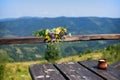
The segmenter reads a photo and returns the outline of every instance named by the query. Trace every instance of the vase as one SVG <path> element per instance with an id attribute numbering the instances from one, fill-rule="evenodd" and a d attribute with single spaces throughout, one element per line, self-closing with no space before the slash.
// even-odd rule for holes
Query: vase
<path id="1" fill-rule="evenodd" d="M 98 63 L 98 67 L 99 69 L 103 69 L 103 70 L 107 69 L 107 63 L 105 59 L 101 59 L 103 60 L 99 60 Z"/>

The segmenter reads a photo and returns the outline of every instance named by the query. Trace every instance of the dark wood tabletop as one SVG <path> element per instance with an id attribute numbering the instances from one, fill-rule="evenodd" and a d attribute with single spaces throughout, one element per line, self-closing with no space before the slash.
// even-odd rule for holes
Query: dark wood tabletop
<path id="1" fill-rule="evenodd" d="M 33 80 L 120 80 L 120 71 L 115 68 L 111 67 L 113 66 L 108 66 L 106 70 L 104 70 L 98 69 L 97 64 L 98 66 L 98 61 L 92 60 L 86 60 L 88 61 L 73 62 L 69 62 L 57 64 L 49 64 L 51 63 L 45 64 L 35 64 L 29 67 L 30 74 Z"/>

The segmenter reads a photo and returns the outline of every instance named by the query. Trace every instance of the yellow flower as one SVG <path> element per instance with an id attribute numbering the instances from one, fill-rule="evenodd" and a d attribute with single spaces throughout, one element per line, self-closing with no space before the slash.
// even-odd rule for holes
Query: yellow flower
<path id="1" fill-rule="evenodd" d="M 65 32 L 67 32 L 67 29 L 64 29 Z"/>
<path id="2" fill-rule="evenodd" d="M 46 35 L 45 37 L 49 42 L 51 40 L 50 36 Z"/>
<path id="3" fill-rule="evenodd" d="M 55 29 L 55 33 L 58 34 L 62 31 L 61 30 L 59 27 Z"/>
<path id="4" fill-rule="evenodd" d="M 45 33 L 45 35 L 48 35 L 49 31 L 48 28 Z"/>
<path id="5" fill-rule="evenodd" d="M 57 40 L 59 37 L 59 35 L 57 34 L 55 36 Z"/>

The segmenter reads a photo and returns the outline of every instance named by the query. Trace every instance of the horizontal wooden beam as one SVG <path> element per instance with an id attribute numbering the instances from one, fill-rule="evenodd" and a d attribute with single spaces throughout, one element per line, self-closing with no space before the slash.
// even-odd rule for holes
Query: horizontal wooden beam
<path id="1" fill-rule="evenodd" d="M 64 40 L 65 41 L 83 41 L 96 40 L 119 40 L 120 38 L 120 34 L 95 34 L 91 35 L 82 35 L 70 36 L 72 37 L 67 36 Z"/>
<path id="2" fill-rule="evenodd" d="M 66 42 L 71 41 L 81 41 L 96 40 L 118 40 L 116 39 L 120 40 L 120 34 L 94 34 L 92 35 L 80 35 L 66 36 L 64 40 L 62 40 Z M 44 43 L 45 39 L 44 38 L 34 37 L 17 37 L 15 38 L 0 38 L 0 44 L 27 44 L 40 43 Z"/>
<path id="3" fill-rule="evenodd" d="M 44 42 L 44 38 L 34 37 L 16 37 L 14 38 L 0 38 L 0 44 L 28 44 L 39 43 L 43 43 Z"/>

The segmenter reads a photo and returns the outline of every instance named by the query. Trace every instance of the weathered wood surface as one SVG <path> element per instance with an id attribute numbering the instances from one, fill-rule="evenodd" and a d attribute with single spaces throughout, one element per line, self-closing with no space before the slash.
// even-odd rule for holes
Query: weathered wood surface
<path id="1" fill-rule="evenodd" d="M 55 67 L 51 64 L 45 64 L 43 65 L 37 64 L 32 66 L 29 68 L 29 69 L 33 80 L 66 80 Z"/>
<path id="2" fill-rule="evenodd" d="M 91 71 L 99 75 L 105 79 L 106 80 L 120 80 L 120 72 L 116 69 L 115 69 L 110 66 L 108 66 L 110 67 L 105 70 L 99 70 L 97 67 L 97 63 L 98 65 L 97 61 L 83 61 L 78 63 L 84 66 Z"/>
<path id="3" fill-rule="evenodd" d="M 83 41 L 96 40 L 111 40 L 120 39 L 120 34 L 95 34 L 91 35 L 78 35 L 70 37 L 69 36 L 67 37 L 66 38 L 64 41 Z"/>
<path id="4" fill-rule="evenodd" d="M 94 40 L 115 40 L 119 39 L 120 41 L 120 34 L 94 34 L 92 35 L 80 35 L 66 36 L 64 40 L 62 41 L 79 41 Z M 29 44 L 38 43 L 42 43 L 46 40 L 44 38 L 32 37 L 17 37 L 15 38 L 0 38 L 0 44 Z"/>
<path id="5" fill-rule="evenodd" d="M 79 63 L 70 62 L 68 63 L 56 64 L 56 66 L 60 71 L 61 72 L 66 76 L 68 80 L 105 80 L 103 79 L 90 71 L 84 67 L 78 64 Z"/>
<path id="6" fill-rule="evenodd" d="M 44 38 L 32 37 L 17 37 L 15 38 L 0 38 L 0 44 L 26 44 L 39 43 L 43 43 L 44 42 Z"/>
<path id="7" fill-rule="evenodd" d="M 37 64 L 30 66 L 29 70 L 33 80 L 120 80 L 120 71 L 110 66 L 108 66 L 107 70 L 102 70 L 97 68 L 97 66 L 98 62 L 93 60 L 88 60 L 90 61 L 84 61 L 76 63 L 77 62 L 72 62 L 57 64 L 52 65 L 54 64 Z"/>
<path id="8" fill-rule="evenodd" d="M 111 65 L 112 67 L 118 69 L 120 72 L 120 61 L 117 62 Z"/>

